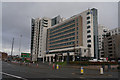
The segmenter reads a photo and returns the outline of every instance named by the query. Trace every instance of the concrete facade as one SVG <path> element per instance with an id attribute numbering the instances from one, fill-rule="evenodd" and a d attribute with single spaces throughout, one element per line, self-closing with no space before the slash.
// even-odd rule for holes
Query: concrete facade
<path id="1" fill-rule="evenodd" d="M 120 58 L 120 34 L 119 30 L 120 32 L 120 28 L 116 28 L 111 30 L 110 30 L 106 36 L 105 37 L 103 41 L 104 47 L 104 57 L 108 57 L 112 59 L 116 59 Z"/>
<path id="2" fill-rule="evenodd" d="M 48 18 L 45 17 L 41 19 L 41 22 L 40 27 L 41 25 L 40 29 L 40 33 L 39 42 L 40 40 L 39 45 L 39 49 L 38 58 L 44 57 L 46 53 L 46 47 L 48 46 L 46 46 L 47 32 L 47 27 L 48 29 L 51 25 L 51 20 L 52 19 Z"/>
<path id="3" fill-rule="evenodd" d="M 99 47 L 99 58 L 104 58 L 104 52 L 103 48 L 104 44 L 103 46 L 103 40 L 104 36 L 108 33 L 109 29 L 106 27 L 100 24 L 99 23 L 98 30 L 98 35 Z"/>
<path id="4" fill-rule="evenodd" d="M 41 19 L 40 18 L 34 19 L 32 19 L 32 26 L 31 41 L 31 49 L 32 61 L 37 61 L 37 58 L 40 58 L 44 56 L 46 51 L 46 40 L 47 32 L 47 28 L 51 26 L 51 20 L 48 18 L 45 17 Z"/>
<path id="5" fill-rule="evenodd" d="M 63 53 L 63 54 L 68 52 L 70 53 L 74 53 L 73 56 L 73 58 L 75 54 L 76 56 L 76 54 L 81 56 L 82 57 L 91 57 L 98 58 L 98 30 L 97 26 L 98 28 L 97 15 L 97 9 L 96 9 L 92 8 L 94 9 L 89 9 L 79 14 L 75 15 L 56 25 L 55 25 L 48 29 L 48 41 L 47 46 L 48 46 L 47 50 L 49 53 L 47 54 L 54 54 Z M 73 48 L 73 50 L 68 50 L 71 48 Z M 77 50 L 76 47 L 79 47 Z"/>
<path id="6" fill-rule="evenodd" d="M 36 19 L 32 19 L 31 22 L 32 23 L 31 26 L 32 26 L 31 31 L 31 56 L 32 56 L 31 60 L 33 61 L 37 61 L 37 56 L 39 52 L 39 39 L 40 29 L 40 25 L 39 27 L 40 23 L 40 19 L 38 18 Z"/>
<path id="7" fill-rule="evenodd" d="M 61 60 L 62 58 L 62 62 L 64 59 L 65 61 L 68 54 L 68 52 L 70 56 L 73 61 L 75 60 L 77 56 L 83 57 L 87 57 L 98 58 L 98 26 L 97 13 L 97 9 L 93 8 L 94 9 L 89 9 L 79 14 L 73 16 L 65 20 L 59 16 L 52 19 L 49 18 L 35 19 L 32 20 L 32 30 L 31 47 L 31 52 L 33 60 L 34 61 L 38 60 L 35 58 L 43 58 L 44 56 L 44 61 L 54 61 L 55 57 L 51 54 L 57 54 L 57 60 Z M 66 53 L 67 55 L 65 55 Z"/>
<path id="8" fill-rule="evenodd" d="M 116 59 L 120 58 L 120 34 L 116 34 L 118 35 L 114 35 L 104 38 L 103 42 L 104 44 L 104 57 L 108 57 L 112 59 Z"/>

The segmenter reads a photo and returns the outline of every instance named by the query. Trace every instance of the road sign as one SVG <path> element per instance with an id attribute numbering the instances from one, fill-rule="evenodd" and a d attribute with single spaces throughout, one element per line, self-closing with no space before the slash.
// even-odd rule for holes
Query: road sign
<path id="1" fill-rule="evenodd" d="M 30 56 L 30 53 L 21 53 L 21 57 L 26 58 L 30 58 L 31 54 Z"/>

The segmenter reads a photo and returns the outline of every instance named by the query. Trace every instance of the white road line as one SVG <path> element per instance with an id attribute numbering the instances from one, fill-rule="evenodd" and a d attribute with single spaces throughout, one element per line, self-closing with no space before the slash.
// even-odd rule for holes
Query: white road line
<path id="1" fill-rule="evenodd" d="M 2 74 L 13 77 L 25 80 L 27 80 L 27 79 L 14 75 L 2 72 Z M 1 73 L 1 72 L 0 71 L 0 73 Z"/>

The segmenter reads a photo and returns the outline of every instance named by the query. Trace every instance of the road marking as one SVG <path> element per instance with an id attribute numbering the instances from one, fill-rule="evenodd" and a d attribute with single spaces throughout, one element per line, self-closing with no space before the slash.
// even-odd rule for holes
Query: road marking
<path id="1" fill-rule="evenodd" d="M 84 77 L 79 77 L 82 78 L 86 78 Z"/>
<path id="2" fill-rule="evenodd" d="M 111 76 L 113 75 L 109 75 L 107 76 Z"/>
<path id="3" fill-rule="evenodd" d="M 76 73 L 71 73 L 74 74 Z"/>
<path id="4" fill-rule="evenodd" d="M 2 72 L 2 74 L 13 77 L 25 80 L 27 80 L 27 79 L 14 75 Z M 0 71 L 0 73 L 1 73 L 1 72 Z"/>

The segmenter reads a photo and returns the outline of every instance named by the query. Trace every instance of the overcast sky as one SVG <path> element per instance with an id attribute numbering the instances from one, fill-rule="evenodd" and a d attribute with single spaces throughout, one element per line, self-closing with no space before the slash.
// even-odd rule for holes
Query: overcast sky
<path id="1" fill-rule="evenodd" d="M 23 2 L 22 3 L 18 2 L 4 2 L 2 5 L 2 49 L 3 47 L 2 51 L 4 51 L 10 54 L 11 50 L 12 39 L 13 37 L 15 38 L 14 47 L 14 53 L 12 54 L 19 54 L 19 47 L 20 35 L 23 35 L 22 40 L 21 47 L 21 51 L 24 52 L 30 52 L 30 48 L 31 32 L 31 18 L 36 18 L 40 17 L 40 18 L 45 16 L 50 18 L 54 17 L 58 15 L 61 15 L 61 17 L 68 18 L 74 15 L 82 12 L 83 11 L 87 10 L 89 8 L 97 8 L 98 10 L 98 23 L 103 25 L 111 29 L 118 27 L 118 3 L 116 2 L 101 2 L 103 3 L 97 2 L 99 3 L 95 2 L 90 3 L 84 2 L 86 3 L 81 2 L 73 3 L 67 3 L 69 2 L 63 3 L 58 2 L 56 3 L 50 2 L 45 3 L 41 2 L 37 3 Z"/>

